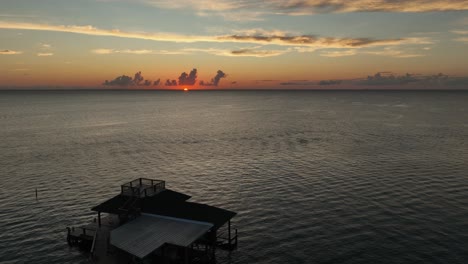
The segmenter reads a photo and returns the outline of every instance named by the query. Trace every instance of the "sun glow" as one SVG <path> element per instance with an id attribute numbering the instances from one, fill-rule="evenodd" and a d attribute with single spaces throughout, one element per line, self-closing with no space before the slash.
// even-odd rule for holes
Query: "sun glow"
<path id="1" fill-rule="evenodd" d="M 183 88 L 184 93 L 185 92 L 188 92 L 190 90 L 187 88 Z"/>

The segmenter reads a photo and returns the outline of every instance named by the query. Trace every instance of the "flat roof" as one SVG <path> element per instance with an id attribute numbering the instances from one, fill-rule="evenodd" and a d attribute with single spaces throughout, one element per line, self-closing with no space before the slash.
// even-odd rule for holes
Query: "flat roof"
<path id="1" fill-rule="evenodd" d="M 144 214 L 131 221 L 111 231 L 110 238 L 110 243 L 115 246 L 139 258 L 143 258 L 156 250 L 166 243 L 186 247 L 190 245 L 207 232 L 214 224 L 203 222 L 190 220 L 151 214 Z"/>
<path id="2" fill-rule="evenodd" d="M 197 203 L 193 202 L 184 201 L 182 202 L 170 202 L 154 204 L 145 204 L 142 208 L 142 212 L 147 213 L 161 215 L 178 218 L 211 223 L 215 226 L 215 230 L 222 226 L 232 218 L 236 215 L 236 213 L 228 210 L 204 204 Z"/>

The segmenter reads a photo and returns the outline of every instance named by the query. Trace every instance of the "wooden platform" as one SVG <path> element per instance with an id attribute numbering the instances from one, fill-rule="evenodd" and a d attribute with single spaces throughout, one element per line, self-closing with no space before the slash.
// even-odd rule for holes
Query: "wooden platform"
<path id="1" fill-rule="evenodd" d="M 109 216 L 101 219 L 101 226 L 99 227 L 98 223 L 94 222 L 85 226 L 71 229 L 67 237 L 70 246 L 78 246 L 89 252 L 89 256 L 92 263 L 112 264 L 129 263 L 130 259 L 128 255 L 122 254 L 118 251 L 112 249 L 109 244 L 111 230 L 118 226 L 118 218 L 114 216 Z"/>

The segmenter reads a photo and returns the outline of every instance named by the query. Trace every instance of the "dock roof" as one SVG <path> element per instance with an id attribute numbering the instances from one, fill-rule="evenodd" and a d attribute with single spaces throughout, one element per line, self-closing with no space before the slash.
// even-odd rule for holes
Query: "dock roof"
<path id="1" fill-rule="evenodd" d="M 136 206 L 142 208 L 146 204 L 154 204 L 152 205 L 167 203 L 182 202 L 187 200 L 191 198 L 191 196 L 168 189 L 166 189 L 155 195 L 150 197 L 146 197 L 138 200 Z M 123 207 L 130 197 L 120 194 L 92 208 L 93 211 L 115 214 L 121 213 L 120 208 Z"/>
<path id="2" fill-rule="evenodd" d="M 139 258 L 143 258 L 156 250 L 166 243 L 169 244 L 187 247 L 207 232 L 213 225 L 209 223 L 156 215 L 142 214 L 142 215 L 118 228 L 111 231 L 110 243 L 115 246 Z"/>
<path id="3" fill-rule="evenodd" d="M 191 220 L 212 223 L 216 230 L 223 225 L 236 215 L 236 213 L 231 211 L 216 207 L 193 202 L 187 202 L 190 196 L 174 191 L 167 189 L 153 196 L 138 199 L 135 203 L 135 207 L 139 208 L 142 213 L 146 213 L 172 217 Z M 121 209 L 131 197 L 120 194 L 92 208 L 93 211 L 115 214 L 120 214 L 122 213 Z"/>

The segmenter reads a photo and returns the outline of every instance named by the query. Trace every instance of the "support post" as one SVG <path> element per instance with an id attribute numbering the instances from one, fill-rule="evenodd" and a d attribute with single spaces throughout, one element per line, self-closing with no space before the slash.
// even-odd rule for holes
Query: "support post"
<path id="1" fill-rule="evenodd" d="M 98 226 L 101 227 L 101 213 L 102 212 L 98 211 Z"/>
<path id="2" fill-rule="evenodd" d="M 231 246 L 231 222 L 232 221 L 228 220 L 228 242 L 230 248 Z"/>

